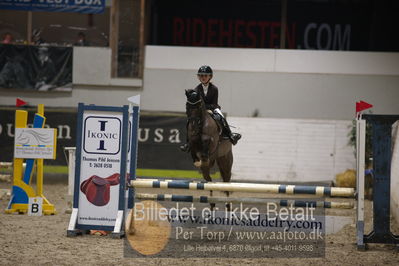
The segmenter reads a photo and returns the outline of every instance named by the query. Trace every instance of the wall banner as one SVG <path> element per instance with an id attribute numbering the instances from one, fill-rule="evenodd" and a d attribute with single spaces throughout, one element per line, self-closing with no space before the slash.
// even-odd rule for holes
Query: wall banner
<path id="1" fill-rule="evenodd" d="M 105 8 L 105 4 L 106 0 L 23 0 L 25 1 L 17 0 L 0 0 L 0 9 L 17 10 L 30 11 L 53 12 L 68 12 L 81 13 L 92 14 L 103 13 Z"/>

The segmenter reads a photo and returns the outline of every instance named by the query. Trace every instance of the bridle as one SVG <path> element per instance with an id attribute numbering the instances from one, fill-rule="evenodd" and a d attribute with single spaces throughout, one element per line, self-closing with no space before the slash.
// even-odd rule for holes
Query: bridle
<path id="1" fill-rule="evenodd" d="M 192 125 L 194 130 L 193 135 L 196 136 L 200 135 L 202 132 L 202 124 L 203 126 L 202 115 L 200 111 L 199 114 L 195 115 L 190 115 L 193 113 L 188 111 L 191 111 L 189 110 L 197 109 L 201 111 L 203 105 L 202 101 L 202 97 L 200 96 L 199 100 L 193 101 L 189 101 L 191 100 L 187 99 L 186 106 L 186 113 L 188 118 L 188 123 Z"/>

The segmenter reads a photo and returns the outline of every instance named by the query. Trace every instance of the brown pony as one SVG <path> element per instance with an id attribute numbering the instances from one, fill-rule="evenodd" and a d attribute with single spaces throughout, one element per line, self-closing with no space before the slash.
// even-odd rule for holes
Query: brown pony
<path id="1" fill-rule="evenodd" d="M 200 168 L 203 176 L 206 181 L 212 181 L 210 174 L 210 169 L 217 163 L 223 182 L 229 182 L 231 178 L 231 172 L 233 161 L 232 146 L 231 141 L 222 137 L 222 129 L 212 117 L 205 107 L 205 104 L 200 94 L 194 90 L 186 90 L 186 95 L 187 99 L 186 106 L 186 111 L 188 122 L 187 132 L 189 145 L 191 150 L 191 154 L 194 164 L 198 168 Z M 226 195 L 228 196 L 230 192 L 225 191 Z M 214 208 L 214 203 L 210 205 Z M 230 208 L 228 204 L 226 208 Z"/>

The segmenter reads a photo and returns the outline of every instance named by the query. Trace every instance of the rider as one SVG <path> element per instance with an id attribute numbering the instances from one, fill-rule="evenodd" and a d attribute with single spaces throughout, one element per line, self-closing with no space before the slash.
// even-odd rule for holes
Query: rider
<path id="1" fill-rule="evenodd" d="M 214 84 L 210 82 L 213 76 L 213 71 L 210 66 L 205 65 L 200 67 L 197 73 L 198 78 L 201 83 L 197 86 L 196 86 L 194 90 L 200 93 L 205 103 L 206 110 L 210 110 L 219 115 L 221 119 L 223 127 L 223 130 L 229 138 L 233 145 L 237 144 L 238 141 L 241 137 L 241 135 L 237 133 L 232 133 L 230 128 L 220 109 L 220 107 L 218 104 L 218 88 Z M 189 151 L 189 147 L 188 142 L 180 147 L 181 150 L 187 152 Z"/>

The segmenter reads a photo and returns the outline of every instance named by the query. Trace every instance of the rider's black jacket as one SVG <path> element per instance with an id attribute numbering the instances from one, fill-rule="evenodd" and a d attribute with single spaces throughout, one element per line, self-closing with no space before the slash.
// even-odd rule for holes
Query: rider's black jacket
<path id="1" fill-rule="evenodd" d="M 214 85 L 211 83 L 209 83 L 207 95 L 205 96 L 202 84 L 199 84 L 194 90 L 198 91 L 201 95 L 204 100 L 206 107 L 206 109 L 214 111 L 213 110 L 220 107 L 218 104 L 218 88 Z"/>

